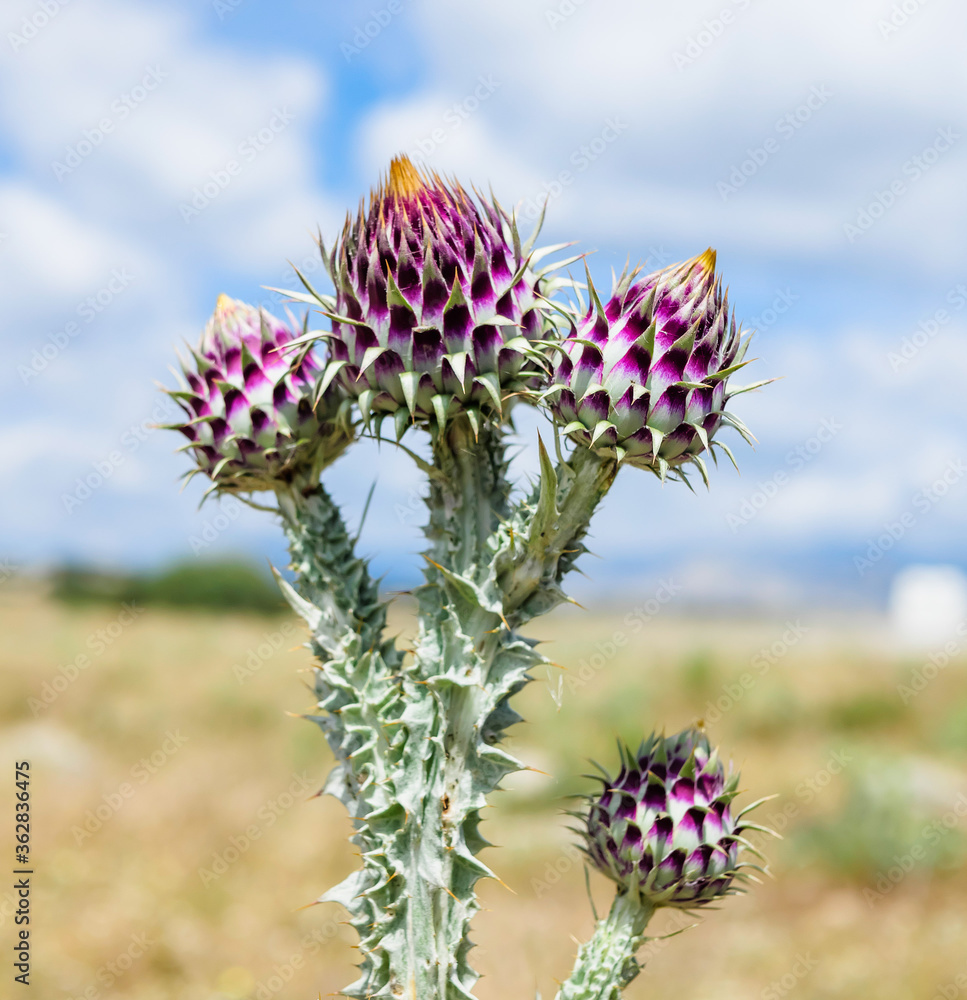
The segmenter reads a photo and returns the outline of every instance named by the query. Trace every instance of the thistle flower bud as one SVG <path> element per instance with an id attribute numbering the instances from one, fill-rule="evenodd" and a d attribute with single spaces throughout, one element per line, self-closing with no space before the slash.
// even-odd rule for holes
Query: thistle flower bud
<path id="1" fill-rule="evenodd" d="M 731 803 L 737 792 L 738 775 L 728 775 L 704 733 L 693 727 L 669 738 L 652 734 L 635 753 L 623 748 L 621 767 L 616 776 L 602 779 L 605 787 L 600 796 L 591 797 L 586 817 L 585 850 L 593 865 L 616 882 L 622 890 L 639 894 L 651 907 L 666 906 L 690 909 L 736 891 L 732 884 L 744 866 L 738 865 L 740 846 L 746 845 L 741 833 L 755 825 L 741 822 L 744 811 L 733 815 Z"/>
<path id="2" fill-rule="evenodd" d="M 298 336 L 284 323 L 267 312 L 221 294 L 194 355 L 194 367 L 182 365 L 184 389 L 167 390 L 186 413 L 186 421 L 167 426 L 184 434 L 197 466 L 189 475 L 202 471 L 212 479 L 216 490 L 241 492 L 274 489 L 300 475 L 312 477 L 341 454 L 352 439 L 348 400 L 333 387 L 313 404 L 319 368 L 310 353 L 300 359 L 280 349 Z"/>
<path id="3" fill-rule="evenodd" d="M 639 279 L 635 271 L 619 279 L 608 302 L 603 306 L 591 285 L 591 306 L 563 342 L 546 395 L 554 417 L 576 444 L 612 454 L 623 462 L 658 473 L 663 479 L 671 468 L 680 474 L 683 463 L 694 462 L 707 483 L 707 471 L 700 454 L 710 449 L 713 437 L 723 423 L 735 427 L 748 441 L 752 439 L 740 421 L 725 409 L 730 397 L 757 386 L 728 391 L 726 379 L 742 365 L 749 338 L 741 338 L 715 270 L 715 253 L 710 249 L 696 258 Z M 727 445 L 714 441 L 734 461 Z"/>
<path id="4" fill-rule="evenodd" d="M 521 247 L 514 223 L 497 203 L 470 197 L 460 185 L 418 170 L 404 155 L 392 161 L 388 177 L 370 197 L 369 206 L 348 222 L 327 263 L 337 291 L 325 384 L 337 377 L 348 392 L 357 397 L 363 419 L 393 415 L 399 436 L 412 421 L 444 425 L 450 417 L 466 411 L 475 425 L 481 416 L 500 417 L 509 396 L 536 386 L 540 370 L 530 344 L 544 337 L 546 322 L 537 301 L 538 277 L 528 264 L 529 245 Z"/>

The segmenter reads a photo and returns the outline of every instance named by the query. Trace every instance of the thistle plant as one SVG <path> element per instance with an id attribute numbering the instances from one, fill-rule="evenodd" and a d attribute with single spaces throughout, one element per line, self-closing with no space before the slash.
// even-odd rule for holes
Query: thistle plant
<path id="1" fill-rule="evenodd" d="M 493 874 L 481 858 L 480 810 L 506 775 L 523 767 L 501 744 L 518 717 L 511 701 L 546 660 L 520 628 L 564 601 L 563 579 L 581 557 L 591 517 L 624 465 L 688 484 L 693 470 L 708 484 L 707 458 L 733 454 L 717 436 L 726 428 L 750 435 L 727 404 L 744 389 L 730 385 L 749 345 L 729 309 L 711 250 L 654 274 L 624 273 L 604 303 L 595 286 L 564 273 L 579 257 L 559 260 L 563 246 L 535 249 L 536 232 L 522 240 L 515 217 L 494 200 L 416 168 L 402 156 L 329 248 L 319 245 L 334 291 L 323 295 L 297 272 L 303 289 L 285 293 L 305 317 L 286 321 L 223 296 L 173 395 L 183 409 L 184 447 L 214 492 L 229 492 L 278 514 L 290 546 L 292 583 L 277 574 L 280 588 L 306 624 L 315 665 L 314 708 L 306 717 L 320 727 L 337 762 L 323 789 L 346 804 L 362 862 L 357 870 L 318 898 L 344 906 L 359 937 L 359 978 L 342 992 L 349 997 L 448 1000 L 470 997 L 477 976 L 469 961 L 477 881 Z M 618 770 L 579 814 L 589 864 L 617 883 L 614 907 L 579 953 L 559 998 L 616 998 L 639 970 L 635 957 L 653 911 L 664 905 L 694 910 L 734 892 L 750 876 L 744 812 L 733 812 L 736 786 L 703 733 L 693 728 L 671 738 L 650 736 L 636 752 L 623 749 Z M 386 605 L 324 483 L 327 468 L 360 436 L 390 440 L 411 455 L 427 478 L 424 584 L 418 589 L 418 634 L 412 650 L 403 652 L 385 633 Z M 538 439 L 540 475 L 530 487 L 516 492 L 509 480 L 508 448 L 517 407 L 540 407 L 551 420 L 555 459 Z M 429 443 L 429 461 L 409 449 L 416 436 Z"/>

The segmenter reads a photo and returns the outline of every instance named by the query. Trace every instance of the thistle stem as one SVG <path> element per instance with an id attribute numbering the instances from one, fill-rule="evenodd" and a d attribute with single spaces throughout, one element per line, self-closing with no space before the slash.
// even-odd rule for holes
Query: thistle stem
<path id="1" fill-rule="evenodd" d="M 486 543 L 499 521 L 508 515 L 505 444 L 502 427 L 484 424 L 476 434 L 465 416 L 459 416 L 446 429 L 434 433 L 433 445 L 434 467 L 438 473 L 431 478 L 429 505 L 431 513 L 427 534 L 432 543 L 431 555 L 434 561 L 457 574 L 478 574 L 486 569 Z"/>
<path id="2" fill-rule="evenodd" d="M 503 608 L 506 619 L 515 627 L 549 610 L 566 599 L 559 584 L 585 549 L 582 542 L 597 506 L 613 484 L 618 468 L 616 461 L 582 447 L 576 448 L 568 461 L 553 469 L 542 446 L 541 453 L 541 481 L 518 515 L 518 526 L 528 533 L 510 567 L 502 569 L 501 583 L 504 594 Z"/>
<path id="3" fill-rule="evenodd" d="M 289 543 L 297 587 L 279 581 L 293 608 L 308 622 L 311 647 L 316 659 L 314 691 L 319 711 L 307 717 L 321 728 L 337 761 L 323 790 L 342 800 L 353 820 L 353 839 L 364 859 L 363 867 L 323 897 L 343 903 L 360 937 L 364 997 L 378 993 L 368 984 L 386 985 L 385 921 L 395 901 L 391 880 L 397 869 L 385 855 L 385 830 L 398 828 L 404 809 L 398 804 L 391 774 L 404 735 L 400 720 L 403 710 L 402 655 L 393 642 L 382 640 L 386 611 L 365 561 L 354 555 L 355 539 L 349 535 L 340 512 L 326 491 L 318 484 L 297 483 L 278 491 L 278 508 Z"/>
<path id="4" fill-rule="evenodd" d="M 484 759 L 484 727 L 505 689 L 490 673 L 501 646 L 501 615 L 480 603 L 474 595 L 492 572 L 486 546 L 507 509 L 503 429 L 486 424 L 476 433 L 463 415 L 433 436 L 434 474 L 430 481 L 427 585 L 420 591 L 420 632 L 415 652 L 413 696 L 424 708 L 413 707 L 411 715 L 419 715 L 426 748 L 423 767 L 409 778 L 421 807 L 408 834 L 413 841 L 408 908 L 415 935 L 422 943 L 416 968 L 394 967 L 394 978 L 413 989 L 416 1000 L 449 1000 L 467 995 L 477 976 L 467 963 L 469 922 L 479 907 L 472 885 L 488 870 L 473 857 L 483 844 L 476 831 L 481 806 L 502 775 L 516 766 Z"/>
<path id="5" fill-rule="evenodd" d="M 290 543 L 300 593 L 289 598 L 311 625 L 313 650 L 319 658 L 316 688 L 321 714 L 316 718 L 340 762 L 328 786 L 350 809 L 364 866 L 324 897 L 345 905 L 360 936 L 361 977 L 344 992 L 355 997 L 394 997 L 409 1000 L 467 1000 L 477 976 L 468 961 L 470 921 L 479 908 L 474 883 L 492 872 L 476 858 L 486 843 L 478 832 L 480 810 L 503 777 L 521 766 L 498 746 L 507 728 L 519 719 L 508 700 L 530 680 L 528 671 L 542 661 L 533 641 L 517 635 L 505 614 L 508 585 L 514 585 L 515 619 L 526 620 L 564 598 L 558 583 L 580 553 L 588 518 L 614 477 L 616 463 L 582 451 L 556 473 L 542 455 L 542 490 L 535 500 L 510 510 L 503 427 L 485 421 L 477 430 L 465 414 L 433 432 L 433 466 L 430 482 L 426 585 L 419 590 L 419 632 L 412 659 L 405 662 L 392 643 L 381 641 L 386 611 L 331 498 L 318 484 L 296 484 L 279 494 L 279 507 Z"/>
<path id="6" fill-rule="evenodd" d="M 607 917 L 599 921 L 591 939 L 580 947 L 573 971 L 557 995 L 557 1000 L 620 1000 L 621 991 L 636 978 L 641 969 L 635 956 L 644 939 L 644 931 L 655 910 L 651 905 L 626 892 L 617 894 Z"/>
<path id="7" fill-rule="evenodd" d="M 350 536 L 338 507 L 320 483 L 307 484 L 297 482 L 277 493 L 278 507 L 289 544 L 292 568 L 296 575 L 297 588 L 303 596 L 317 606 L 336 623 L 359 633 L 363 649 L 380 645 L 386 618 L 386 605 L 379 600 L 378 583 L 370 576 L 366 562 L 355 555 L 355 539 Z"/>

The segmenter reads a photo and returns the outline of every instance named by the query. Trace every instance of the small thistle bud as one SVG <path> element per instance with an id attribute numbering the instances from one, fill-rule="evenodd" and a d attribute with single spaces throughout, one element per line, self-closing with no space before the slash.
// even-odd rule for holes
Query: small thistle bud
<path id="1" fill-rule="evenodd" d="M 635 753 L 622 749 L 622 764 L 617 776 L 602 778 L 605 788 L 600 796 L 592 797 L 586 817 L 585 850 L 593 865 L 616 882 L 623 891 L 636 892 L 652 907 L 667 906 L 690 909 L 736 891 L 732 883 L 746 865 L 738 865 L 740 846 L 748 846 L 741 835 L 747 828 L 762 829 L 741 820 L 743 813 L 733 815 L 731 803 L 737 792 L 738 775 L 728 775 L 704 733 L 693 727 L 669 738 L 652 734 Z"/>
<path id="2" fill-rule="evenodd" d="M 309 353 L 303 358 L 281 349 L 298 335 L 270 313 L 221 294 L 193 357 L 196 365 L 181 367 L 186 388 L 168 391 L 186 413 L 185 422 L 167 426 L 184 434 L 197 466 L 189 475 L 200 471 L 212 478 L 216 490 L 240 492 L 274 489 L 298 475 L 314 476 L 343 452 L 352 439 L 348 401 L 333 388 L 313 405 L 319 368 Z"/>
<path id="3" fill-rule="evenodd" d="M 693 461 L 707 483 L 707 471 L 700 454 L 708 450 L 722 423 L 731 424 L 748 440 L 752 439 L 740 421 L 724 409 L 730 397 L 755 386 L 729 392 L 726 379 L 742 365 L 749 338 L 741 338 L 715 270 L 715 253 L 710 249 L 696 258 L 639 279 L 635 271 L 619 279 L 607 304 L 602 305 L 591 285 L 591 305 L 583 319 L 563 341 L 546 396 L 554 417 L 576 444 L 612 454 L 626 463 L 652 471 L 664 478 L 671 468 L 681 474 L 682 464 Z M 733 458 L 728 448 L 716 440 L 715 444 Z"/>
<path id="4" fill-rule="evenodd" d="M 514 224 L 498 203 L 470 197 L 460 185 L 420 171 L 403 155 L 392 161 L 387 179 L 370 196 L 368 211 L 361 205 L 355 220 L 349 219 L 327 263 L 337 291 L 326 383 L 335 376 L 358 401 L 363 420 L 393 415 L 398 437 L 412 421 L 442 425 L 456 413 L 467 412 L 475 424 L 480 415 L 500 417 L 509 396 L 537 386 L 540 370 L 531 357 L 531 342 L 542 339 L 547 325 L 537 299 L 538 278 L 525 259 L 528 247 L 521 247 Z"/>

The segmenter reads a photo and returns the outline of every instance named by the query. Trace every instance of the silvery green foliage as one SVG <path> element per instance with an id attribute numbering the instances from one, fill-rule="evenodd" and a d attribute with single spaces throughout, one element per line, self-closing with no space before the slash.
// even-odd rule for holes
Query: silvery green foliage
<path id="1" fill-rule="evenodd" d="M 477 910 L 474 883 L 491 873 L 477 856 L 486 843 L 479 832 L 480 810 L 504 776 L 522 766 L 500 746 L 506 729 L 518 719 L 509 699 L 528 682 L 530 669 L 544 661 L 532 642 L 509 626 L 508 618 L 519 624 L 561 600 L 562 563 L 575 559 L 590 513 L 614 475 L 614 464 L 591 456 L 581 476 L 570 473 L 562 486 L 545 455 L 545 476 L 534 494 L 514 506 L 506 476 L 504 429 L 486 424 L 476 437 L 468 420 L 458 419 L 433 437 L 434 460 L 430 480 L 426 584 L 419 590 L 420 628 L 412 660 L 387 668 L 388 652 L 353 673 L 338 626 L 321 629 L 318 605 L 290 592 L 290 598 L 313 629 L 316 649 L 336 654 L 319 671 L 320 714 L 317 720 L 344 761 L 328 785 L 357 816 L 356 841 L 362 849 L 364 867 L 321 898 L 344 904 L 361 936 L 361 978 L 345 991 L 353 996 L 467 997 L 477 977 L 468 961 L 470 920 Z M 363 721 L 353 747 L 347 715 Z"/>
<path id="2" fill-rule="evenodd" d="M 521 240 L 514 219 L 494 201 L 474 200 L 458 184 L 420 173 L 403 157 L 324 257 L 336 295 L 320 295 L 302 278 L 305 291 L 287 293 L 326 319 L 329 328 L 295 334 L 265 313 L 222 299 L 177 397 L 186 409 L 187 448 L 216 491 L 270 492 L 289 543 L 294 581 L 278 583 L 307 628 L 316 665 L 312 719 L 323 732 L 337 762 L 323 789 L 346 804 L 361 866 L 319 899 L 344 905 L 359 937 L 359 977 L 344 993 L 348 996 L 448 1000 L 469 997 L 477 977 L 469 961 L 477 881 L 492 874 L 481 859 L 480 811 L 506 774 L 523 767 L 501 744 L 518 717 L 510 703 L 545 659 L 520 627 L 566 600 L 562 581 L 582 554 L 590 519 L 623 464 L 644 467 L 664 478 L 707 450 L 721 425 L 743 428 L 726 410 L 728 377 L 742 365 L 738 333 L 714 277 L 714 254 L 635 282 L 623 275 L 606 308 L 594 299 L 588 313 L 561 293 L 578 287 L 554 273 L 568 262 L 536 268 L 544 252 Z M 410 656 L 385 637 L 386 608 L 337 507 L 318 479 L 361 431 L 378 437 L 387 417 L 397 441 L 411 429 L 428 435 L 432 460 L 415 459 L 427 477 L 425 583 L 418 589 L 419 630 Z M 561 988 L 561 1000 L 614 999 L 639 970 L 634 958 L 653 908 L 670 900 L 619 878 L 615 904 L 578 955 L 574 972 Z M 545 405 L 554 423 L 556 461 L 539 441 L 540 475 L 522 497 L 508 481 L 507 441 L 513 404 Z M 613 876 L 625 863 L 624 841 L 611 852 L 605 821 L 629 824 L 620 799 L 606 789 L 593 813 L 595 861 Z"/>
<path id="3" fill-rule="evenodd" d="M 631 892 L 618 892 L 607 917 L 598 921 L 592 938 L 580 947 L 572 973 L 559 992 L 556 1000 L 619 1000 L 623 989 L 640 973 L 640 967 L 635 956 L 645 939 L 645 929 L 654 909 Z"/>

